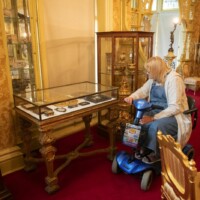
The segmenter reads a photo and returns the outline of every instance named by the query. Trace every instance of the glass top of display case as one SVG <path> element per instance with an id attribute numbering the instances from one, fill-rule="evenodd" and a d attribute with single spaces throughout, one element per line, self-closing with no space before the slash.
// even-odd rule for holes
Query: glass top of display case
<path id="1" fill-rule="evenodd" d="M 14 94 L 14 96 L 17 96 L 27 101 L 28 102 L 32 103 L 37 106 L 46 105 L 54 103 L 58 103 L 63 101 L 70 100 L 91 95 L 103 93 L 107 91 L 110 91 L 114 89 L 117 89 L 117 87 L 107 86 L 94 83 L 90 82 L 80 82 L 82 83 L 77 83 L 66 85 L 48 88 L 44 89 L 36 90 Z"/>
<path id="2" fill-rule="evenodd" d="M 61 86 L 43 89 L 38 90 L 34 90 L 27 92 L 23 92 L 18 94 L 14 94 L 15 107 L 27 113 L 40 120 L 47 119 L 47 118 L 76 111 L 81 109 L 93 106 L 118 99 L 118 88 L 116 87 L 101 85 L 96 83 L 88 82 L 80 82 L 82 83 L 77 83 Z"/>

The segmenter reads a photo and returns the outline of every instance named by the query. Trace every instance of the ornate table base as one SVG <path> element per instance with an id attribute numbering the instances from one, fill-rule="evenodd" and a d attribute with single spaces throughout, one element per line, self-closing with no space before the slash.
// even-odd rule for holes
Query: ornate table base
<path id="1" fill-rule="evenodd" d="M 101 148 L 94 150 L 86 152 L 80 152 L 81 149 L 85 147 L 93 145 L 93 139 L 90 128 L 90 123 L 92 118 L 92 114 L 87 115 L 82 117 L 85 124 L 85 134 L 83 142 L 72 151 L 65 154 L 60 155 L 56 155 L 56 149 L 53 145 L 55 139 L 50 136 L 52 130 L 51 126 L 39 126 L 40 136 L 39 141 L 41 145 L 40 152 L 43 158 L 35 158 L 31 156 L 30 147 L 31 138 L 31 134 L 29 130 L 32 124 L 28 122 L 24 119 L 21 121 L 23 132 L 24 133 L 23 138 L 25 150 L 25 162 L 26 166 L 25 169 L 29 171 L 35 168 L 35 162 L 45 162 L 46 165 L 47 175 L 45 178 L 46 185 L 45 190 L 47 193 L 51 194 L 59 190 L 58 177 L 59 172 L 71 163 L 75 159 L 79 157 L 91 156 L 96 154 L 108 152 L 108 159 L 112 160 L 116 151 L 115 140 L 114 136 L 115 134 L 115 123 L 109 124 L 108 127 L 109 139 L 110 143 L 108 147 L 104 148 Z M 63 160 L 64 162 L 58 167 L 54 170 L 54 160 Z"/>

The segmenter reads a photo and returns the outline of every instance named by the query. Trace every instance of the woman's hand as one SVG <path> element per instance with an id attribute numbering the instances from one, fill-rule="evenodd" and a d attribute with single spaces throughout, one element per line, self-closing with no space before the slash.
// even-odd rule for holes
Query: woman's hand
<path id="1" fill-rule="evenodd" d="M 131 97 L 127 97 L 123 99 L 125 100 L 123 101 L 127 102 L 127 103 L 132 105 L 132 103 L 134 99 Z"/>
<path id="2" fill-rule="evenodd" d="M 143 116 L 143 118 L 139 120 L 141 121 L 138 123 L 142 124 L 146 124 L 154 121 L 154 117 L 152 116 Z"/>

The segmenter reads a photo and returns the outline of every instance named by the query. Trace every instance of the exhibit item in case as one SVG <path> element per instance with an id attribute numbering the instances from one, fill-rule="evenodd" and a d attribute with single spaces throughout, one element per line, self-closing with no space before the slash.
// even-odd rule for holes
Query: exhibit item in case
<path id="1" fill-rule="evenodd" d="M 19 112 L 19 110 L 27 115 L 28 115 L 39 120 L 46 120 L 50 118 L 77 111 L 95 106 L 97 106 L 103 102 L 107 102 L 119 99 L 118 98 L 118 88 L 116 87 L 102 85 L 90 82 L 83 82 L 61 86 L 38 90 L 31 90 L 31 91 L 14 94 L 15 107 Z"/>

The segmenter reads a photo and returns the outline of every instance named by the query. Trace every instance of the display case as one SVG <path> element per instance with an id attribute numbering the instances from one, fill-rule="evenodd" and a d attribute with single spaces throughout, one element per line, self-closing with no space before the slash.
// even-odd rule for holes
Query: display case
<path id="1" fill-rule="evenodd" d="M 28 118 L 34 118 L 34 120 L 42 121 L 47 120 L 52 118 L 56 118 L 63 117 L 63 115 L 69 115 L 80 112 L 84 112 L 84 109 L 92 109 L 96 107 L 101 107 L 101 103 L 107 103 L 115 101 L 118 101 L 118 88 L 114 87 L 106 86 L 89 82 L 82 82 L 78 83 L 45 89 L 39 90 L 35 90 L 14 94 L 14 101 L 15 107 L 17 112 L 23 112 L 23 115 L 28 116 Z"/>
<path id="2" fill-rule="evenodd" d="M 58 177 L 58 173 L 66 167 L 72 161 L 80 156 L 84 157 L 89 156 L 96 155 L 100 153 L 108 153 L 107 158 L 112 161 L 116 152 L 115 137 L 115 130 L 114 121 L 108 128 L 109 141 L 107 146 L 98 146 L 95 148 L 88 148 L 95 143 L 94 142 L 92 133 L 90 129 L 90 124 L 93 114 L 114 106 L 118 103 L 118 87 L 106 86 L 90 82 L 81 82 L 67 85 L 39 90 L 33 90 L 29 92 L 23 92 L 19 94 L 14 94 L 14 98 L 15 110 L 20 120 L 24 153 L 25 165 L 24 170 L 29 171 L 35 169 L 35 163 L 41 162 L 45 162 L 46 169 L 46 173 L 45 181 L 46 185 L 45 189 L 50 195 L 59 189 Z M 78 118 L 82 118 L 86 129 L 83 132 L 83 139 L 81 143 L 73 140 L 75 147 L 78 143 L 78 146 L 74 149 L 70 151 L 66 147 L 66 153 L 59 154 L 56 147 L 54 145 L 56 140 L 58 140 L 57 134 L 53 134 L 56 127 L 60 127 L 67 123 Z M 38 140 L 40 144 L 40 150 L 41 156 L 35 156 L 31 154 L 32 128 L 34 123 L 38 129 L 39 133 Z M 64 135 L 61 139 L 77 132 L 72 131 Z M 59 160 L 61 161 L 54 165 L 54 162 Z"/>
<path id="3" fill-rule="evenodd" d="M 5 31 L 7 47 L 8 57 L 8 62 L 10 67 L 10 71 L 12 80 L 13 91 L 14 93 L 23 91 L 28 90 L 35 87 L 36 83 L 35 73 L 36 63 L 34 63 L 34 58 L 33 58 L 37 51 L 33 49 L 33 43 L 32 32 L 35 32 L 31 26 L 31 23 L 33 26 L 33 17 L 30 16 L 30 10 L 31 12 L 30 6 L 33 1 L 23 0 L 1 0 L 0 4 L 2 5 L 0 7 L 3 11 L 3 18 L 5 26 Z M 33 39 L 36 40 L 36 38 Z"/>
<path id="4" fill-rule="evenodd" d="M 115 86 L 119 87 L 119 97 L 120 101 L 118 105 L 119 113 L 119 120 L 123 120 L 127 121 L 132 120 L 132 114 L 133 112 L 132 107 L 124 102 L 124 97 L 128 96 L 138 88 L 146 81 L 147 77 L 144 68 L 144 64 L 148 58 L 152 56 L 153 52 L 153 32 L 131 31 L 114 31 L 110 32 L 97 32 L 97 36 L 98 74 L 98 83 L 106 85 Z"/>

